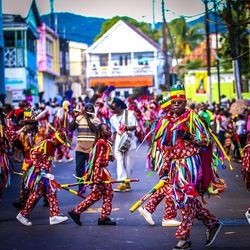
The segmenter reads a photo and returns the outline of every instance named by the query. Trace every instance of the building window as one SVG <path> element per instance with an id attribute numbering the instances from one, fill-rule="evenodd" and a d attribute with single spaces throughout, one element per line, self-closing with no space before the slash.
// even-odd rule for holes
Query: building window
<path id="1" fill-rule="evenodd" d="M 124 97 L 127 98 L 129 97 L 129 91 L 124 91 Z"/>
<path id="2" fill-rule="evenodd" d="M 99 58 L 100 62 L 100 66 L 108 66 L 108 54 L 103 54 L 105 55 L 100 55 Z"/>
<path id="3" fill-rule="evenodd" d="M 47 64 L 47 68 L 49 69 L 53 69 L 53 42 L 51 40 L 47 39 L 46 40 L 46 50 Z"/>
<path id="4" fill-rule="evenodd" d="M 135 53 L 134 56 L 135 60 L 136 60 L 138 65 L 149 65 L 154 59 L 154 53 L 152 52 L 138 52 L 140 53 Z"/>
<path id="5" fill-rule="evenodd" d="M 4 42 L 5 48 L 10 47 L 15 47 L 15 32 L 13 31 L 5 31 L 4 34 Z"/>
<path id="6" fill-rule="evenodd" d="M 121 66 L 126 66 L 130 64 L 131 64 L 131 55 L 128 53 L 124 54 L 124 53 L 122 54 L 118 53 L 120 54 L 116 53 L 118 54 L 113 53 L 112 55 L 111 53 L 111 58 L 113 66 L 115 64 Z"/>
<path id="7" fill-rule="evenodd" d="M 120 91 L 115 91 L 115 96 L 118 97 L 120 96 Z"/>
<path id="8" fill-rule="evenodd" d="M 52 41 L 51 41 L 47 39 L 46 40 L 46 55 L 52 57 L 53 57 L 53 45 Z"/>

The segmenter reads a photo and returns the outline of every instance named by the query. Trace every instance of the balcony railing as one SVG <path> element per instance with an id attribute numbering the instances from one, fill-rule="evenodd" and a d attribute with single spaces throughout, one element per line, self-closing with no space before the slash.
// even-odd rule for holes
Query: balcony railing
<path id="1" fill-rule="evenodd" d="M 130 76 L 147 75 L 151 75 L 156 73 L 155 70 L 155 68 L 149 65 L 137 65 L 135 66 L 130 65 L 126 66 L 111 66 L 113 67 L 105 66 L 95 67 L 91 69 L 88 73 L 89 73 L 89 77 L 109 77 L 126 76 Z"/>
<path id="2" fill-rule="evenodd" d="M 14 67 L 24 67 L 24 50 L 23 48 L 9 47 L 7 48 L 5 48 L 5 52 L 4 56 L 5 62 L 5 67 L 11 68 Z"/>

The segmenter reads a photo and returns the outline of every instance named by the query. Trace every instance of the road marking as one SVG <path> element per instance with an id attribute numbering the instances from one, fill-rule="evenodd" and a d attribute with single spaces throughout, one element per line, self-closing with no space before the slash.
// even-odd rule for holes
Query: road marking
<path id="1" fill-rule="evenodd" d="M 223 220 L 219 220 L 222 222 L 223 226 L 232 226 L 236 225 L 234 226 L 243 225 L 248 225 L 248 223 L 246 219 L 221 219 Z"/>
<path id="2" fill-rule="evenodd" d="M 89 208 L 84 212 L 87 213 L 100 213 L 102 210 L 102 208 Z M 112 211 L 113 212 L 119 211 L 121 209 L 119 208 L 113 208 Z"/>

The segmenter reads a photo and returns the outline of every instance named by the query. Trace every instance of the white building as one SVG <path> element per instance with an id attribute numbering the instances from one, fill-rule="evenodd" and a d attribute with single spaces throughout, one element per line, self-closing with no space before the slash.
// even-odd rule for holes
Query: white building
<path id="1" fill-rule="evenodd" d="M 116 87 L 116 95 L 126 96 L 131 93 L 133 87 L 149 87 L 150 90 L 159 91 L 159 85 L 164 83 L 163 72 L 163 64 L 164 60 L 162 51 L 158 44 L 157 44 L 144 34 L 132 25 L 120 20 L 114 25 L 99 39 L 86 50 L 87 68 L 86 66 L 87 86 L 89 87 L 93 87 L 97 85 L 104 84 L 108 86 L 112 85 Z"/>
<path id="2" fill-rule="evenodd" d="M 73 91 L 73 97 L 77 97 L 81 96 L 83 87 L 84 88 L 86 88 L 86 66 L 85 51 L 88 47 L 87 44 L 76 42 L 70 41 L 69 44 L 69 61 L 70 75 L 71 87 Z"/>

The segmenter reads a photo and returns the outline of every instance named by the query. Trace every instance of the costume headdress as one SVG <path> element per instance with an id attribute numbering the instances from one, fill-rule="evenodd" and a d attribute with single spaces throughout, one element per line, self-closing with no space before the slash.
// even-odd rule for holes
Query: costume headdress
<path id="1" fill-rule="evenodd" d="M 26 108 L 24 111 L 24 119 L 28 119 L 31 118 L 32 114 L 32 109 L 30 108 Z"/>
<path id="2" fill-rule="evenodd" d="M 170 94 L 166 94 L 163 98 L 164 99 L 159 102 L 160 104 L 160 106 L 162 110 L 166 110 L 166 109 L 170 108 L 171 103 Z"/>
<path id="3" fill-rule="evenodd" d="M 62 107 L 63 109 L 68 112 L 69 110 L 70 102 L 66 100 L 64 102 L 63 100 Z"/>
<path id="4" fill-rule="evenodd" d="M 170 90 L 170 97 L 171 101 L 174 100 L 186 100 L 186 96 L 184 86 L 181 84 L 175 84 L 177 85 L 173 85 Z"/>

